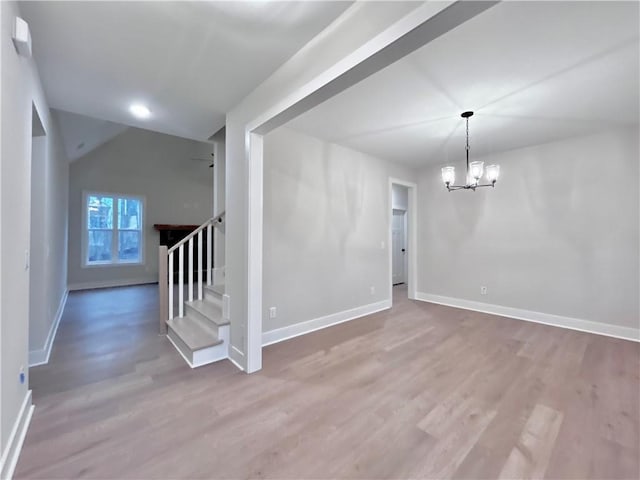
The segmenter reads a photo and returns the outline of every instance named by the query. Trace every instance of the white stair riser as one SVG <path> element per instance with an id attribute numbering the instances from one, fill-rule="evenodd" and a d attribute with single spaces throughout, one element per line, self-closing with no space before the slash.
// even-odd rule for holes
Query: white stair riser
<path id="1" fill-rule="evenodd" d="M 223 341 L 222 343 L 213 347 L 196 351 L 193 356 L 194 357 L 193 364 L 193 368 L 228 358 L 228 352 L 230 341 L 230 329 L 229 325 L 225 325 L 218 328 L 218 338 Z"/>
<path id="2" fill-rule="evenodd" d="M 230 334 L 230 330 L 229 325 L 219 327 L 219 338 L 224 341 L 217 345 L 197 350 L 192 352 L 174 331 L 169 327 L 167 336 L 179 352 L 187 362 L 191 368 L 194 368 L 212 363 L 228 358 L 228 353 Z"/>
<path id="3" fill-rule="evenodd" d="M 190 366 L 194 368 L 198 367 L 212 363 L 228 358 L 228 345 L 225 343 L 223 343 L 218 345 L 204 349 L 193 352 L 193 360 Z"/>

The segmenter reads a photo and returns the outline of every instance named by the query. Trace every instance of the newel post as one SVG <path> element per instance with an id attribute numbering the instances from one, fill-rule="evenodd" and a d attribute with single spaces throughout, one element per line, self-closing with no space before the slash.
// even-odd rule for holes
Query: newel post
<path id="1" fill-rule="evenodd" d="M 159 246 L 159 256 L 158 260 L 159 272 L 159 279 L 158 283 L 159 293 L 159 334 L 163 335 L 167 333 L 167 325 L 166 323 L 169 317 L 168 306 L 168 290 L 169 286 L 168 277 L 168 246 Z"/>

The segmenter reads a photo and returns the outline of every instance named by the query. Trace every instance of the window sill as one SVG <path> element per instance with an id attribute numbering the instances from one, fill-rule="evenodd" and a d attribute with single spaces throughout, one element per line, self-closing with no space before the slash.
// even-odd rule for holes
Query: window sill
<path id="1" fill-rule="evenodd" d="M 112 262 L 106 263 L 108 262 L 102 263 L 86 263 L 82 264 L 82 268 L 86 268 L 90 269 L 97 268 L 120 267 L 135 266 L 144 266 L 144 262 L 139 261 L 137 262 L 118 262 L 116 263 Z"/>

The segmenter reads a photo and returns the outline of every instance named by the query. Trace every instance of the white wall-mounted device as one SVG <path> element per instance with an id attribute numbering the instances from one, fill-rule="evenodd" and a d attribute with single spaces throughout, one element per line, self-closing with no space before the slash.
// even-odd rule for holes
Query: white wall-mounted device
<path id="1" fill-rule="evenodd" d="M 28 23 L 20 17 L 16 17 L 15 19 L 13 35 L 13 41 L 18 54 L 26 58 L 31 58 L 32 50 L 31 38 Z"/>

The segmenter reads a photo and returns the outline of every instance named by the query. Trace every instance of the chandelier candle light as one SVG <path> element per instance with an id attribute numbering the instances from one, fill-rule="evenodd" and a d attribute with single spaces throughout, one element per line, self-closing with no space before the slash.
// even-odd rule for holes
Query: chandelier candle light
<path id="1" fill-rule="evenodd" d="M 442 179 L 448 191 L 461 190 L 459 189 L 474 190 L 480 187 L 494 187 L 499 175 L 500 169 L 499 165 L 490 165 L 484 168 L 484 162 L 480 161 L 469 162 L 469 117 L 473 116 L 473 111 L 462 112 L 461 117 L 465 118 L 466 122 L 466 183 L 463 185 L 454 185 L 455 177 L 455 167 L 451 166 L 442 167 Z M 486 175 L 486 180 L 491 183 L 482 184 L 478 183 L 484 172 Z"/>

